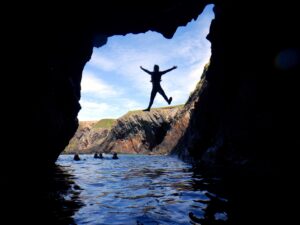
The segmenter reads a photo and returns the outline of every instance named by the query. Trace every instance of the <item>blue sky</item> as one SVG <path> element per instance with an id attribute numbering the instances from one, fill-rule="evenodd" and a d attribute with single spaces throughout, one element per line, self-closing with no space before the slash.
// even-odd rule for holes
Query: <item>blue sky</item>
<path id="1" fill-rule="evenodd" d="M 124 36 L 114 36 L 109 38 L 107 44 L 99 48 L 94 48 L 91 59 L 84 68 L 81 85 L 81 98 L 80 103 L 82 108 L 78 115 L 79 121 L 94 120 L 99 120 L 105 118 L 117 118 L 131 110 L 143 109 L 148 106 L 151 90 L 150 76 L 141 70 L 140 65 L 152 72 L 154 64 L 160 65 L 160 70 L 164 70 L 176 65 L 178 68 L 166 74 L 162 78 L 161 85 L 168 97 L 172 96 L 173 100 L 171 105 L 183 104 L 188 99 L 189 95 L 194 89 L 201 76 L 204 66 L 209 60 L 211 52 L 210 47 L 210 42 L 206 40 L 210 24 L 214 16 L 212 11 L 213 5 L 209 5 L 197 19 L 198 20 L 189 22 L 186 27 L 179 27 L 172 39 L 165 39 L 161 34 L 149 31 L 145 33 L 135 35 L 131 34 Z M 152 107 L 158 107 L 169 106 L 158 93 Z"/>

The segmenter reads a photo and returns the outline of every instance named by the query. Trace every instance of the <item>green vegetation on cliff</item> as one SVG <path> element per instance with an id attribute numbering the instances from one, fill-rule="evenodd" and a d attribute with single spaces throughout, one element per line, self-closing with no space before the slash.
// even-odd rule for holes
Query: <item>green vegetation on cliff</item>
<path id="1" fill-rule="evenodd" d="M 164 109 L 172 109 L 179 108 L 179 109 L 183 107 L 185 105 L 183 104 L 179 104 L 181 105 L 167 106 L 165 107 L 151 108 L 150 112 L 152 111 Z M 139 113 L 146 113 L 142 110 L 131 110 L 133 111 L 129 111 L 123 116 L 127 116 L 135 114 L 135 115 L 139 115 Z"/>
<path id="2" fill-rule="evenodd" d="M 162 139 L 167 131 L 171 122 L 177 111 L 183 107 L 183 105 L 178 105 L 174 106 L 170 106 L 158 108 L 152 108 L 150 112 L 145 112 L 141 110 L 135 110 L 127 112 L 126 114 L 116 120 L 114 119 L 102 119 L 98 121 L 80 121 L 78 130 L 74 136 L 70 141 L 64 152 L 65 153 L 82 153 L 105 152 L 113 151 L 125 153 L 144 153 L 152 149 L 156 145 L 162 141 Z"/>
<path id="3" fill-rule="evenodd" d="M 96 128 L 94 129 L 100 128 L 104 128 L 108 129 L 112 127 L 115 123 L 115 119 L 102 119 L 100 120 L 93 125 L 92 128 Z"/>

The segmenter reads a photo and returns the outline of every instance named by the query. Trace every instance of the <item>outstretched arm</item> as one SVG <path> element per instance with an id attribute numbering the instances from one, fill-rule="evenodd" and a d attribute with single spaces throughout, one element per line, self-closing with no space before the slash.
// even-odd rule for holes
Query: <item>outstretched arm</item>
<path id="1" fill-rule="evenodd" d="M 151 75 L 151 72 L 149 70 L 145 69 L 141 66 L 139 67 L 145 72 Z"/>
<path id="2" fill-rule="evenodd" d="M 177 68 L 177 66 L 174 66 L 171 68 L 161 72 L 161 74 L 164 74 L 173 70 Z"/>

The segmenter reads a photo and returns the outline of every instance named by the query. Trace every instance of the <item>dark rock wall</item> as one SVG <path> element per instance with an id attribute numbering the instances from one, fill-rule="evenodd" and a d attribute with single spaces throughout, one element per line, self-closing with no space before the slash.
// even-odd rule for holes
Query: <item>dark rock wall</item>
<path id="1" fill-rule="evenodd" d="M 199 15 L 207 3 L 214 3 L 216 18 L 213 22 L 208 37 L 212 44 L 211 64 L 207 74 L 207 87 L 202 99 L 195 107 L 195 115 L 192 120 L 186 141 L 192 156 L 197 159 L 201 159 L 208 149 L 218 149 L 220 145 L 231 162 L 237 162 L 230 156 L 235 155 L 239 158 L 252 158 L 264 162 L 268 161 L 276 167 L 283 161 L 284 166 L 290 158 L 294 158 L 297 136 L 293 129 L 298 127 L 297 96 L 297 87 L 296 76 L 299 72 L 299 37 L 297 33 L 299 17 L 298 9 L 293 1 L 267 3 L 259 1 L 204 1 L 197 0 L 135 1 L 80 1 L 66 4 L 53 0 L 39 4 L 19 3 L 7 4 L 8 15 L 2 20 L 12 22 L 3 26 L 4 68 L 10 70 L 4 84 L 10 88 L 8 97 L 2 100 L 7 126 L 6 142 L 14 143 L 13 147 L 5 152 L 8 158 L 21 159 L 20 162 L 34 162 L 44 166 L 53 163 L 75 132 L 78 125 L 77 114 L 80 109 L 80 83 L 82 71 L 85 64 L 91 57 L 93 45 L 98 47 L 106 43 L 107 37 L 116 34 L 138 33 L 150 30 L 161 32 L 166 38 L 171 38 L 177 27 L 183 25 Z M 25 130 L 19 140 L 15 142 L 14 130 L 21 127 Z M 32 164 L 26 163 L 25 168 Z M 235 153 L 226 154 L 230 151 Z"/>
<path id="2" fill-rule="evenodd" d="M 138 33 L 150 30 L 161 32 L 166 38 L 171 38 L 177 27 L 185 25 L 201 13 L 207 1 L 188 0 L 144 1 L 140 2 L 132 1 L 80 1 L 68 3 L 64 3 L 60 1 L 52 0 L 33 4 L 16 2 L 8 4 L 3 8 L 8 13 L 2 21 L 6 24 L 2 25 L 3 41 L 4 69 L 9 71 L 4 83 L 9 89 L 9 97 L 3 100 L 3 106 L 7 131 L 5 138 L 8 143 L 14 143 L 13 148 L 5 152 L 6 158 L 13 158 L 26 167 L 46 166 L 54 162 L 74 134 L 78 126 L 77 115 L 80 109 L 79 101 L 80 97 L 80 84 L 82 71 L 86 62 L 90 59 L 93 47 L 99 47 L 106 43 L 107 37 L 117 34 Z M 16 128 L 27 130 L 15 141 L 13 134 Z M 5 91 L 2 96 L 8 96 Z"/>
<path id="3" fill-rule="evenodd" d="M 190 127 L 186 134 L 185 141 L 193 158 L 209 166 L 226 166 L 242 168 L 251 173 L 260 174 L 272 172 L 276 173 L 292 166 L 296 166 L 294 159 L 297 139 L 295 131 L 297 129 L 298 119 L 296 107 L 297 97 L 296 77 L 299 72 L 300 53 L 299 48 L 299 36 L 296 32 L 297 22 L 296 9 L 291 4 L 283 3 L 266 4 L 253 1 L 216 1 L 215 12 L 215 19 L 212 23 L 208 37 L 212 44 L 212 53 L 210 65 L 206 75 L 207 87 L 202 96 L 202 100 L 197 103 Z"/>

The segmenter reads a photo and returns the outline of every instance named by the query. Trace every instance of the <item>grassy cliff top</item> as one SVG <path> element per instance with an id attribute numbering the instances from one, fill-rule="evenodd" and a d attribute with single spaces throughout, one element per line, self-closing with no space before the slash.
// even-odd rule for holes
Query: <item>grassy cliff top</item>
<path id="1" fill-rule="evenodd" d="M 117 119 L 102 119 L 98 121 L 80 121 L 80 126 L 84 127 L 86 126 L 90 126 L 90 127 L 95 129 L 100 128 L 111 128 L 114 124 L 116 120 Z M 184 104 L 180 104 L 180 105 L 169 106 L 156 108 L 151 108 L 151 111 L 168 109 L 181 108 L 185 105 Z M 138 115 L 142 113 L 146 113 L 142 110 L 131 110 L 133 111 L 129 111 L 123 116 L 127 115 L 125 116 L 134 115 L 132 114 Z"/>
<path id="2" fill-rule="evenodd" d="M 93 125 L 92 127 L 95 128 L 111 128 L 114 124 L 116 120 L 114 119 L 102 119 L 98 121 L 94 124 Z"/>
<path id="3" fill-rule="evenodd" d="M 184 104 L 180 104 L 180 105 L 169 106 L 156 108 L 151 108 L 150 112 L 152 111 L 164 109 L 169 109 L 180 108 L 184 106 Z M 129 116 L 127 115 L 137 114 L 137 115 L 141 113 L 146 113 L 142 110 L 131 110 L 133 111 L 129 111 L 124 115 L 126 115 Z"/>

